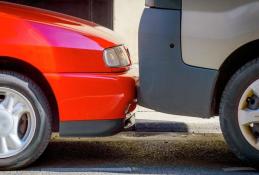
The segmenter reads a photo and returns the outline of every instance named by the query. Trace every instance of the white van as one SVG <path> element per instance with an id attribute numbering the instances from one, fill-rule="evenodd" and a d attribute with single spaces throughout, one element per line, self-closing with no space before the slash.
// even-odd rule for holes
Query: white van
<path id="1" fill-rule="evenodd" d="M 140 105 L 162 112 L 173 114 L 202 117 L 207 118 L 217 115 L 219 115 L 222 130 L 226 141 L 232 150 L 240 159 L 248 161 L 254 164 L 259 163 L 259 0 L 253 0 L 152 0 L 146 0 L 146 6 L 140 23 L 139 36 L 140 80 L 138 97 Z"/>

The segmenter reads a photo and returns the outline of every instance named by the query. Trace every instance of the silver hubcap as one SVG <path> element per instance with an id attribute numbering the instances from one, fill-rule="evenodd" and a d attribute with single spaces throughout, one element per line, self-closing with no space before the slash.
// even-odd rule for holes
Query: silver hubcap
<path id="1" fill-rule="evenodd" d="M 36 126 L 36 118 L 34 110 L 29 100 L 20 93 L 12 89 L 7 88 L 3 87 L 0 87 L 0 158 L 6 158 L 14 156 L 20 153 L 28 147 L 31 142 L 35 132 Z"/>
<path id="2" fill-rule="evenodd" d="M 239 103 L 238 112 L 238 120 L 241 131 L 243 135 L 250 145 L 252 145 L 255 149 L 259 150 L 259 108 L 256 104 L 259 96 L 259 80 L 257 80 L 250 85 L 243 94 Z"/>

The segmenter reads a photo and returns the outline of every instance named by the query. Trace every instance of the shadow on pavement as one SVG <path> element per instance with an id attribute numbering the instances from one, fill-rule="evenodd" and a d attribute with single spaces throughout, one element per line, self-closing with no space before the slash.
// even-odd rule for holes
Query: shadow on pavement
<path id="1" fill-rule="evenodd" d="M 188 127 L 185 123 L 181 122 L 174 122 L 162 121 L 146 120 L 138 119 L 136 123 L 136 128 L 138 131 L 147 132 L 181 132 L 188 133 L 189 131 Z"/>
<path id="2" fill-rule="evenodd" d="M 55 172 L 99 172 L 122 173 L 140 173 L 155 174 L 159 172 L 161 174 L 176 171 L 179 169 L 198 171 L 203 167 L 211 171 L 218 170 L 222 171 L 222 168 L 246 166 L 235 157 L 228 149 L 221 135 L 215 136 L 205 136 L 184 135 L 169 139 L 162 139 L 163 135 L 154 135 L 154 139 L 148 139 L 136 134 L 131 136 L 134 137 L 139 136 L 139 139 L 114 139 L 103 140 L 102 138 L 98 139 L 81 139 L 68 141 L 60 139 L 51 142 L 44 154 L 41 157 L 33 166 L 27 169 L 30 171 L 37 171 L 41 170 Z"/>

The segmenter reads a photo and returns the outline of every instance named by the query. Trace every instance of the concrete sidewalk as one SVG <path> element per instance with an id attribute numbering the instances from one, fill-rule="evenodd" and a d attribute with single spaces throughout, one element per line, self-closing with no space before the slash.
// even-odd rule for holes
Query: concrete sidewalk
<path id="1" fill-rule="evenodd" d="M 136 110 L 136 131 L 139 132 L 177 132 L 198 133 L 221 133 L 219 122 L 219 118 L 218 117 L 214 117 L 209 119 L 205 119 L 193 117 L 182 116 L 172 115 L 156 112 L 142 107 L 138 107 Z"/>

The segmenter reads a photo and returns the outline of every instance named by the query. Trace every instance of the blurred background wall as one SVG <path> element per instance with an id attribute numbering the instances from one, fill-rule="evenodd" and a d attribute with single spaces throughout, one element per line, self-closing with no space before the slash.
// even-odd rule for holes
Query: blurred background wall
<path id="1" fill-rule="evenodd" d="M 114 11 L 113 9 L 114 16 L 113 23 L 114 31 L 120 35 L 124 40 L 130 50 L 133 63 L 138 63 L 138 30 L 141 17 L 142 13 L 144 9 L 145 0 L 114 0 Z"/>

